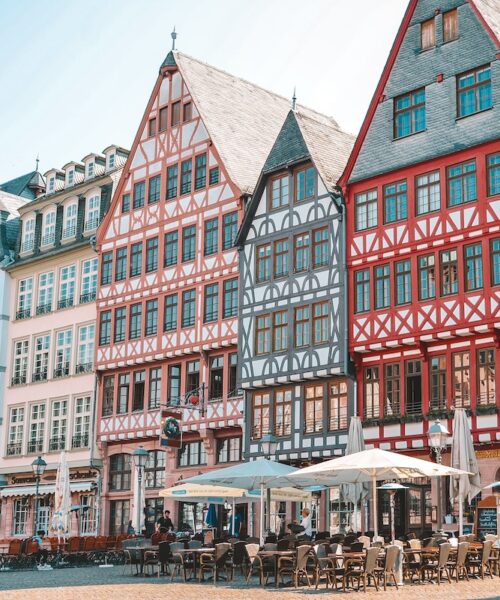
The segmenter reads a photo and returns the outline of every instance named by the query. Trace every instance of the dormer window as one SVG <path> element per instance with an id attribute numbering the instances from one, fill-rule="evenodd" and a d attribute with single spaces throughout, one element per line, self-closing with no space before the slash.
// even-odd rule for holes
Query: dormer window
<path id="1" fill-rule="evenodd" d="M 42 246 L 53 244 L 55 240 L 55 233 L 56 211 L 51 211 L 44 214 L 43 218 L 42 239 Z"/>
<path id="2" fill-rule="evenodd" d="M 89 162 L 87 166 L 87 177 L 90 178 L 94 176 L 94 162 Z"/>
<path id="3" fill-rule="evenodd" d="M 108 168 L 111 169 L 115 167 L 115 154 L 113 153 L 108 156 Z"/>
<path id="4" fill-rule="evenodd" d="M 68 170 L 67 179 L 67 185 L 69 186 L 73 186 L 74 184 L 74 171 L 73 169 L 69 171 Z"/>
<path id="5" fill-rule="evenodd" d="M 100 197 L 96 195 L 91 197 L 87 200 L 85 226 L 84 228 L 85 232 L 95 230 L 97 227 L 99 222 L 100 208 Z"/>
<path id="6" fill-rule="evenodd" d="M 76 236 L 77 212 L 77 204 L 73 203 L 65 207 L 64 215 L 64 219 L 63 230 L 62 235 L 63 239 L 67 239 Z"/>
<path id="7" fill-rule="evenodd" d="M 35 221 L 34 218 L 30 218 L 24 222 L 23 234 L 21 248 L 21 252 L 27 252 L 33 250 L 34 246 Z"/>
<path id="8" fill-rule="evenodd" d="M 53 191 L 54 193 L 55 185 L 55 177 L 53 176 L 49 178 L 48 187 L 48 192 L 52 193 Z"/>

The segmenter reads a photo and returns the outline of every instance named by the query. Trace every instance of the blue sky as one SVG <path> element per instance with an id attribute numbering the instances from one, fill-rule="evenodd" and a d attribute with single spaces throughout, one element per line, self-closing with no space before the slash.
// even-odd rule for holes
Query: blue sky
<path id="1" fill-rule="evenodd" d="M 296 85 L 298 101 L 332 116 L 348 131 L 357 133 L 407 4 L 404 0 L 164 0 L 0 0 L 0 61 L 0 182 L 34 169 L 36 155 L 40 154 L 40 170 L 44 172 L 114 143 L 130 147 L 162 60 L 171 47 L 170 33 L 175 24 L 178 33 L 177 46 L 179 50 L 289 97 Z"/>

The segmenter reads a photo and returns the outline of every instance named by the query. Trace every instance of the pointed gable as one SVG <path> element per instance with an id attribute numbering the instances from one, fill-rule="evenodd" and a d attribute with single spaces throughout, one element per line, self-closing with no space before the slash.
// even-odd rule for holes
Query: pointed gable
<path id="1" fill-rule="evenodd" d="M 475 7 L 479 15 L 484 21 L 499 49 L 500 47 L 500 5 L 498 0 L 470 0 L 471 4 Z"/>

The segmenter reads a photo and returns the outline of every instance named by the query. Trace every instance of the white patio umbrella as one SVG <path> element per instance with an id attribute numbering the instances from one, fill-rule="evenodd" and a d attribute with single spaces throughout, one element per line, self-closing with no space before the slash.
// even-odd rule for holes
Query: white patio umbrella
<path id="1" fill-rule="evenodd" d="M 143 473 L 141 481 L 141 491 L 140 495 L 142 507 L 138 514 L 139 490 L 139 477 L 138 475 L 139 471 L 136 467 L 134 475 L 134 484 L 131 510 L 132 520 L 132 525 L 137 535 L 142 535 L 142 532 L 145 526 L 145 513 L 144 509 L 146 501 L 145 490 L 146 478 Z"/>
<path id="2" fill-rule="evenodd" d="M 377 506 L 377 479 L 408 479 L 418 477 L 425 477 L 455 475 L 461 475 L 466 472 L 432 462 L 411 457 L 406 455 L 374 448 L 321 463 L 296 471 L 287 477 L 288 482 L 303 487 L 315 484 L 321 484 L 331 487 L 346 483 L 372 482 L 374 513 L 374 534 L 378 537 Z"/>
<path id="3" fill-rule="evenodd" d="M 451 466 L 455 468 L 468 472 L 450 479 L 450 500 L 458 499 L 459 505 L 459 535 L 463 535 L 463 503 L 466 498 L 470 501 L 474 497 L 481 491 L 480 475 L 467 415 L 465 409 L 455 409 L 453 424 L 453 429 L 451 453 Z"/>
<path id="4" fill-rule="evenodd" d="M 360 417 L 352 416 L 350 420 L 347 443 L 345 453 L 347 455 L 357 453 L 365 450 L 365 445 L 364 441 L 362 425 Z M 341 492 L 345 499 L 354 505 L 354 523 L 357 528 L 357 519 L 358 503 L 366 497 L 369 493 L 369 488 L 366 484 L 357 483 L 353 484 L 346 484 L 341 486 Z"/>
<path id="5" fill-rule="evenodd" d="M 61 451 L 59 466 L 57 470 L 55 490 L 54 495 L 54 511 L 51 524 L 53 531 L 58 538 L 65 538 L 69 531 L 69 517 L 71 509 L 71 496 L 69 474 L 69 469 L 67 464 L 65 451 Z"/>

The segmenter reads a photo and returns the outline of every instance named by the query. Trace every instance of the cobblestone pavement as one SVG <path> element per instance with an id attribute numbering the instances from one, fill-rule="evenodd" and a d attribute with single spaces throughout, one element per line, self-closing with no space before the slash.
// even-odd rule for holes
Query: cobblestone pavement
<path id="1" fill-rule="evenodd" d="M 211 583 L 202 584 L 171 582 L 169 578 L 136 578 L 129 575 L 123 575 L 123 567 L 114 567 L 109 569 L 91 568 L 64 569 L 49 571 L 0 572 L 0 600 L 165 600 L 165 598 L 177 600 L 304 600 L 309 597 L 321 599 L 331 597 L 333 591 L 324 589 L 324 585 L 316 592 L 307 588 L 277 590 L 271 586 L 262 589 L 255 584 L 247 587 L 240 578 L 231 584 L 219 583 L 215 586 Z M 383 591 L 378 592 L 370 589 L 366 594 L 353 592 L 345 595 L 340 591 L 334 594 L 340 598 L 346 597 L 364 599 L 377 598 L 391 600 L 430 600 L 435 599 L 458 600 L 500 600 L 500 578 L 493 579 L 477 580 L 450 584 L 444 583 L 439 586 L 430 584 L 406 586 L 398 591 L 389 588 L 385 596 Z"/>

